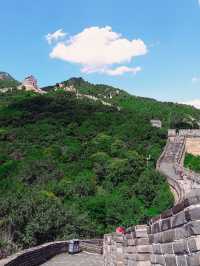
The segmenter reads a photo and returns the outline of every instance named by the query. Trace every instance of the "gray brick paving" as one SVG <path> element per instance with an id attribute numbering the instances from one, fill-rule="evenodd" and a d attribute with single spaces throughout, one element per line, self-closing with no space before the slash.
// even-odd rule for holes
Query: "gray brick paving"
<path id="1" fill-rule="evenodd" d="M 65 254 L 61 254 L 55 257 L 43 264 L 41 265 L 46 266 L 103 266 L 103 257 L 102 255 L 92 254 L 84 252 L 74 255 Z"/>

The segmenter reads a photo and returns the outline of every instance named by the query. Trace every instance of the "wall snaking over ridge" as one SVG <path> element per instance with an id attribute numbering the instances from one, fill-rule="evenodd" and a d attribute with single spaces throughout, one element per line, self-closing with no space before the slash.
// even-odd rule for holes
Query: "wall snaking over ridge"
<path id="1" fill-rule="evenodd" d="M 188 138 L 200 138 L 200 130 L 180 130 L 177 134 L 175 130 L 169 130 L 167 144 L 157 163 L 157 170 L 166 177 L 174 195 L 176 204 L 173 208 L 166 211 L 157 217 L 151 219 L 147 225 L 139 225 L 128 229 L 125 235 L 116 233 L 105 235 L 104 240 L 104 266 L 124 266 L 134 266 L 200 266 L 200 175 L 184 168 L 183 164 L 186 148 L 186 142 Z"/>

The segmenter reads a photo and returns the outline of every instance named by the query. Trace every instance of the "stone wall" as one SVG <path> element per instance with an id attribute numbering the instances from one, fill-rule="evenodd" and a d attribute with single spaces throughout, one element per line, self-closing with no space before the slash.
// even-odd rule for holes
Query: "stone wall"
<path id="1" fill-rule="evenodd" d="M 200 198 L 200 190 L 196 190 L 189 195 L 183 202 L 177 205 L 171 209 L 162 214 L 158 218 L 150 220 L 150 230 L 149 239 L 152 244 L 151 265 L 189 266 L 196 266 L 200 265 Z"/>
<path id="2" fill-rule="evenodd" d="M 176 130 L 169 130 L 168 139 L 166 146 L 157 163 L 157 170 L 163 174 L 167 178 L 168 182 L 172 189 L 176 198 L 176 204 L 173 208 L 168 210 L 156 217 L 150 220 L 147 225 L 136 226 L 128 229 L 125 234 L 121 234 L 113 233 L 104 236 L 104 265 L 107 266 L 170 266 L 200 266 L 200 175 L 187 170 L 183 166 L 183 162 L 185 154 L 187 138 L 196 138 L 200 136 L 200 130 L 182 130 L 176 133 Z"/>
<path id="3" fill-rule="evenodd" d="M 116 233 L 105 235 L 104 240 L 104 265 L 109 266 L 122 266 L 126 265 L 131 266 L 136 265 L 140 266 L 141 265 L 150 266 L 151 264 L 150 260 L 152 252 L 152 247 L 149 236 L 149 231 L 150 227 L 146 225 L 139 225 L 132 228 L 125 233 L 127 234 L 118 234 Z"/>
<path id="4" fill-rule="evenodd" d="M 46 244 L 25 250 L 22 251 L 15 254 L 14 255 L 2 260 L 0 260 L 0 266 L 36 266 L 40 265 L 44 263 L 53 257 L 61 253 L 68 252 L 68 241 L 58 241 L 56 242 L 46 243 Z M 82 251 L 86 251 L 91 253 L 102 254 L 103 252 L 103 240 L 101 239 L 96 239 L 92 240 L 80 240 L 80 250 Z"/>
<path id="5" fill-rule="evenodd" d="M 64 252 L 67 252 L 68 248 L 68 242 L 66 241 L 58 241 L 60 242 L 55 242 L 49 243 L 19 252 L 15 254 L 14 255 L 0 261 L 0 266 L 35 266 L 40 265 L 48 260 L 54 256 Z"/>
<path id="6" fill-rule="evenodd" d="M 190 138 L 192 137 L 186 139 L 186 152 L 194 155 L 200 155 L 200 137 Z"/>

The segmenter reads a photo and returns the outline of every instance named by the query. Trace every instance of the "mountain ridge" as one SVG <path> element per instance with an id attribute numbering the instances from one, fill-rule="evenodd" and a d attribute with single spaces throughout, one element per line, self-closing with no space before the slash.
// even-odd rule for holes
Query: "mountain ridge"
<path id="1" fill-rule="evenodd" d="M 0 247 L 8 253 L 13 252 L 13 248 L 28 247 L 59 239 L 100 237 L 105 233 L 113 231 L 119 225 L 127 227 L 131 225 L 141 223 L 171 206 L 173 199 L 168 186 L 164 178 L 155 172 L 155 165 L 165 143 L 168 128 L 200 128 L 196 122 L 200 120 L 200 111 L 192 107 L 170 103 L 164 103 L 149 99 L 134 96 L 106 85 L 95 85 L 80 79 L 73 79 L 63 84 L 69 88 L 79 90 L 78 96 L 76 92 L 65 91 L 64 87 L 57 85 L 43 95 L 32 91 L 16 90 L 0 94 L 0 230 L 5 234 Z M 99 98 L 121 108 L 120 112 L 115 107 L 104 105 L 98 100 L 82 97 L 78 97 L 82 94 Z M 160 119 L 162 123 L 162 128 L 154 128 L 151 123 L 151 119 Z"/>

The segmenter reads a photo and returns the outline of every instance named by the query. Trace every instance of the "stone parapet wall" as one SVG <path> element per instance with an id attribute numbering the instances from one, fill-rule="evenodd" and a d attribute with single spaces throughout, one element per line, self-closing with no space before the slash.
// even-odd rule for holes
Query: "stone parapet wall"
<path id="1" fill-rule="evenodd" d="M 187 266 L 196 266 L 200 265 L 200 199 L 200 190 L 196 190 L 193 195 L 189 195 L 183 202 L 177 205 L 171 209 L 165 212 L 158 217 L 150 221 L 150 233 L 149 238 L 151 239 L 152 247 L 151 264 L 154 265 L 179 266 L 183 265 Z"/>
<path id="2" fill-rule="evenodd" d="M 150 220 L 149 225 L 145 225 L 133 227 L 132 230 L 123 235 L 115 233 L 107 235 L 105 235 L 104 242 L 104 265 L 109 266 L 127 266 L 148 266 L 152 265 L 157 266 L 200 266 L 200 190 L 195 190 L 181 203 L 166 211 L 157 217 Z"/>
<path id="3" fill-rule="evenodd" d="M 64 252 L 68 252 L 68 241 L 58 241 L 60 242 L 55 242 L 49 243 L 19 252 L 15 254 L 14 255 L 0 261 L 0 266 L 35 266 L 40 265 L 48 260 L 54 256 Z"/>
<path id="4" fill-rule="evenodd" d="M 179 130 L 178 133 L 179 136 L 192 137 L 192 138 L 196 137 L 200 137 L 200 130 L 198 129 L 181 129 L 183 130 Z"/>
<path id="5" fill-rule="evenodd" d="M 48 243 L 32 248 L 21 251 L 5 259 L 1 260 L 0 261 L 0 266 L 36 266 L 40 265 L 44 263 L 53 257 L 61 253 L 68 252 L 68 241 L 56 241 L 58 242 L 54 242 Z M 91 240 L 80 240 L 80 250 L 82 251 L 86 251 L 91 253 L 102 254 L 103 252 L 103 240 L 101 239 L 95 239 Z"/>
<path id="6" fill-rule="evenodd" d="M 102 254 L 103 254 L 103 239 L 97 239 L 93 240 L 84 240 L 80 241 L 80 245 L 81 251 L 86 251 L 91 253 Z"/>
<path id="7" fill-rule="evenodd" d="M 134 227 L 129 231 L 126 232 L 126 234 L 118 234 L 116 233 L 105 235 L 104 242 L 104 265 L 109 266 L 113 266 L 118 265 L 116 266 L 130 265 L 128 266 L 136 265 L 140 266 L 141 265 L 150 266 L 152 262 L 150 262 L 152 251 L 152 245 L 150 244 L 149 233 L 149 226 L 145 225 L 139 225 Z"/>

